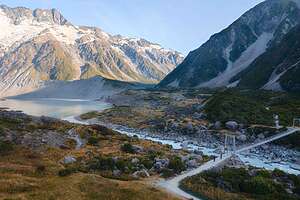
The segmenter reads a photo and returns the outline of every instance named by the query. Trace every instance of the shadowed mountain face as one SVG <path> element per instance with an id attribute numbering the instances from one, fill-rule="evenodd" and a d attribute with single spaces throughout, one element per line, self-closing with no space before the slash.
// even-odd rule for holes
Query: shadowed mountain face
<path id="1" fill-rule="evenodd" d="M 6 6 L 0 6 L 0 26 L 1 30 L 0 37 L 0 96 L 9 96 L 33 91 L 37 89 L 47 81 L 69 81 L 87 79 L 98 76 L 109 79 L 130 82 L 157 83 L 169 73 L 176 65 L 180 64 L 183 59 L 182 55 L 175 51 L 165 49 L 158 45 L 143 39 L 128 38 L 120 36 L 112 36 L 97 28 L 89 27 L 81 27 L 75 26 L 68 22 L 56 9 L 48 10 L 37 9 L 33 11 L 26 8 L 10 8 Z"/>
<path id="2" fill-rule="evenodd" d="M 260 88 L 276 90 L 296 91 L 300 91 L 300 24 L 292 30 L 283 38 L 281 42 L 269 48 L 268 51 L 263 54 L 259 57 L 245 70 L 240 73 L 231 80 L 231 82 L 239 81 L 238 85 L 239 87 L 256 89 Z"/>
<path id="3" fill-rule="evenodd" d="M 263 54 L 266 53 L 275 46 L 280 45 L 283 39 L 293 28 L 299 24 L 300 20 L 300 0 L 267 0 L 248 11 L 226 29 L 214 35 L 204 44 L 196 50 L 191 52 L 184 61 L 159 84 L 160 87 L 215 87 L 245 85 L 246 80 L 237 78 L 237 75 L 248 70 L 249 66 L 253 66 L 256 59 Z M 275 89 L 281 89 L 281 82 L 274 83 L 270 83 L 271 77 L 270 72 L 267 76 L 265 84 L 268 84 L 269 89 L 275 88 L 275 84 L 280 85 Z M 264 65 L 256 68 L 260 72 L 265 73 Z M 258 87 L 264 87 L 264 85 L 257 83 Z M 288 66 L 281 66 L 281 68 L 288 68 Z M 284 89 L 288 89 L 285 83 Z M 285 77 L 292 77 L 287 75 Z M 271 67 L 276 68 L 276 66 Z M 289 81 L 294 82 L 294 80 Z"/>

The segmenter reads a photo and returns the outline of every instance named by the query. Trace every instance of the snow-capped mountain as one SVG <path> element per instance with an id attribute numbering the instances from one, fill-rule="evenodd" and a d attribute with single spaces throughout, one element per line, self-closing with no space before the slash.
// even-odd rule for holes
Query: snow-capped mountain
<path id="1" fill-rule="evenodd" d="M 168 86 L 173 87 L 221 87 L 225 86 L 230 87 L 240 86 L 240 83 L 245 83 L 241 74 L 245 74 L 249 70 L 249 66 L 253 66 L 258 58 L 265 53 L 270 51 L 272 47 L 280 45 L 283 39 L 293 28 L 300 24 L 300 0 L 266 0 L 253 8 L 247 12 L 226 29 L 214 35 L 204 44 L 199 48 L 189 54 L 184 61 L 161 82 L 159 86 L 164 87 Z M 279 78 L 274 82 L 271 76 L 275 76 L 272 70 L 266 76 L 267 81 L 263 83 L 259 84 L 259 88 L 276 88 L 271 85 L 281 85 Z M 262 64 L 257 70 L 258 75 L 267 73 Z M 272 60 L 271 56 L 269 59 Z"/>
<path id="2" fill-rule="evenodd" d="M 177 65 L 183 60 L 183 55 L 175 51 L 162 48 L 160 45 L 149 42 L 143 39 L 129 38 L 123 37 L 118 35 L 114 36 L 106 33 L 100 29 L 92 27 L 83 27 L 76 26 L 67 21 L 56 9 L 44 10 L 40 9 L 32 10 L 23 7 L 13 8 L 0 5 L 0 96 L 14 95 L 32 91 L 43 85 L 48 81 L 57 80 L 67 81 L 87 79 L 98 76 L 108 79 L 131 82 L 154 83 L 158 82 Z"/>

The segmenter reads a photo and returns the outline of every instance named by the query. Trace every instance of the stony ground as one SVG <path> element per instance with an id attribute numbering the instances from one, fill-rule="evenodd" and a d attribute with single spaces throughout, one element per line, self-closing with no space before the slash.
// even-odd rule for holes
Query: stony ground
<path id="1" fill-rule="evenodd" d="M 99 125 L 79 125 L 46 117 L 32 117 L 19 112 L 13 112 L 0 110 L 0 182 L 3 186 L 0 190 L 0 199 L 118 199 L 177 199 L 151 186 L 151 182 L 158 177 L 167 177 L 172 176 L 192 166 L 196 167 L 208 159 L 200 153 L 196 154 L 173 150 L 168 146 L 125 136 Z"/>
<path id="2" fill-rule="evenodd" d="M 234 120 L 236 117 L 225 117 L 228 116 L 233 116 L 237 113 L 240 113 L 242 117 L 247 115 L 248 109 L 253 110 L 251 106 L 231 109 L 235 112 L 231 113 L 230 107 L 231 103 L 235 104 L 238 102 L 238 98 L 231 101 L 231 98 L 223 98 L 215 99 L 219 96 L 227 93 L 225 92 L 198 90 L 142 90 L 130 90 L 103 100 L 113 104 L 113 107 L 102 112 L 93 112 L 82 115 L 81 118 L 85 120 L 90 119 L 96 119 L 100 122 L 105 123 L 121 125 L 147 132 L 163 137 L 178 138 L 184 140 L 196 140 L 201 143 L 214 144 L 219 145 L 223 143 L 225 133 L 236 134 L 238 145 L 246 143 L 251 143 L 269 137 L 285 130 L 284 127 L 278 130 L 274 128 L 275 124 L 271 125 L 262 123 L 260 124 L 242 123 L 246 120 Z M 215 120 L 211 119 L 212 114 L 211 111 L 213 107 L 212 104 L 215 104 L 218 99 L 219 115 L 223 117 L 219 122 L 217 116 Z M 297 141 L 297 137 L 294 141 L 292 138 L 283 139 L 279 144 L 294 148 L 298 146 Z M 239 94 L 239 92 L 233 92 L 229 91 L 229 97 L 232 94 Z M 268 99 L 272 97 L 273 93 L 268 94 Z M 260 105 L 264 110 L 267 106 Z M 241 101 L 247 99 L 249 97 L 244 97 Z M 251 105 L 255 104 L 251 98 Z M 293 145 L 285 145 L 292 142 Z M 276 105 L 278 111 L 280 106 Z M 281 95 L 276 93 L 276 97 Z M 274 114 L 270 114 L 271 119 Z M 248 115 L 253 117 L 251 113 Z M 223 110 L 221 104 L 225 109 Z M 256 91 L 255 95 L 258 95 Z M 225 101 L 222 103 L 222 99 Z"/>

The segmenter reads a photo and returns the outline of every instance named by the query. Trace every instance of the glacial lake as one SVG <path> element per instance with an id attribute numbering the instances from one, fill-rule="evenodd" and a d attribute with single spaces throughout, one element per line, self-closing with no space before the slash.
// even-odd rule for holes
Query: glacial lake
<path id="1" fill-rule="evenodd" d="M 94 101 L 75 99 L 28 99 L 24 100 L 16 99 L 7 99 L 0 102 L 0 107 L 8 108 L 8 110 L 22 111 L 27 114 L 35 116 L 47 116 L 56 118 L 60 119 L 64 119 L 72 116 L 76 116 L 92 111 L 100 111 L 109 108 L 110 104 L 98 101 Z"/>

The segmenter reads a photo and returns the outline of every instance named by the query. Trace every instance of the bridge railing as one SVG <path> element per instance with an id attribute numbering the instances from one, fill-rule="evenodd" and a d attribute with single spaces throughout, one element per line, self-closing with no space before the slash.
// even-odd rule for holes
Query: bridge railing
<path id="1" fill-rule="evenodd" d="M 286 130 L 286 131 L 276 134 L 272 136 L 268 137 L 256 142 L 252 143 L 248 144 L 250 143 L 242 145 L 237 148 L 237 151 L 239 151 L 243 149 L 247 148 L 254 145 L 258 145 L 262 143 L 266 143 L 271 142 L 273 141 L 282 138 L 279 136 L 283 136 L 284 138 L 284 134 L 288 133 L 288 132 L 292 130 Z M 295 132 L 296 132 L 296 130 L 292 131 Z M 300 128 L 299 129 L 300 131 Z"/>

